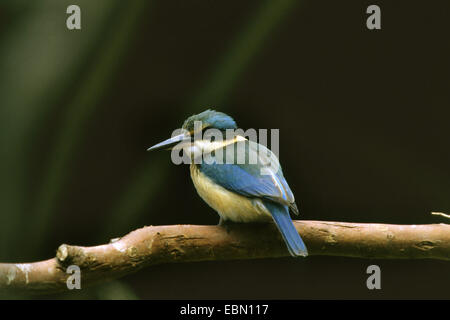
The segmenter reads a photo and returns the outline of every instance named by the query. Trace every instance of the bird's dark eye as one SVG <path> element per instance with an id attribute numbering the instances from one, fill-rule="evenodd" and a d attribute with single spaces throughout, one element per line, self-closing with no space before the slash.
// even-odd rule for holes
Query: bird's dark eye
<path id="1" fill-rule="evenodd" d="M 203 127 L 201 131 L 201 135 L 200 135 L 194 131 L 194 129 L 191 130 L 190 133 L 191 142 L 194 142 L 195 138 L 199 137 L 202 138 L 204 137 L 205 133 L 209 128 L 210 127 Z"/>
<path id="2" fill-rule="evenodd" d="M 202 138 L 212 142 L 219 140 L 225 140 L 226 136 L 226 130 L 215 128 L 207 127 L 202 129 Z M 210 130 L 209 132 L 207 131 Z"/>
<path id="3" fill-rule="evenodd" d="M 202 133 L 201 131 L 202 137 L 203 138 L 204 137 L 206 132 L 209 128 L 210 127 L 206 126 L 202 128 Z"/>

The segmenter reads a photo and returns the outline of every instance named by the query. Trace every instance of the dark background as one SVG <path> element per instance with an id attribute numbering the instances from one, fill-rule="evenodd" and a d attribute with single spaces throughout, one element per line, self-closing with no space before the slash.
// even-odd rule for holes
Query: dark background
<path id="1" fill-rule="evenodd" d="M 0 262 L 25 262 L 51 258 L 59 244 L 98 245 L 144 225 L 195 224 L 216 224 L 219 216 L 197 196 L 186 165 L 172 165 L 169 152 L 145 153 L 146 148 L 170 136 L 186 117 L 212 107 L 233 116 L 241 128 L 280 128 L 280 159 L 287 179 L 299 205 L 303 219 L 406 224 L 445 223 L 445 218 L 430 215 L 431 211 L 450 212 L 449 123 L 450 10 L 445 1 L 164 1 L 67 1 L 57 0 L 23 1 L 2 0 L 0 10 Z M 395 298 L 450 298 L 448 261 L 374 260 L 311 256 L 306 259 L 273 259 L 253 261 L 212 262 L 157 266 L 100 286 L 51 297 L 68 299 L 175 298 L 239 299 L 244 298 L 290 299 Z M 67 5 L 79 4 L 82 15 L 82 31 L 68 31 L 65 25 Z M 366 268 L 373 263 L 381 266 L 382 290 L 371 291 L 366 288 Z M 372 3 L 381 6 L 382 29 L 371 31 L 366 28 L 366 7 Z M 25 298 L 6 294 L 2 298 Z"/>

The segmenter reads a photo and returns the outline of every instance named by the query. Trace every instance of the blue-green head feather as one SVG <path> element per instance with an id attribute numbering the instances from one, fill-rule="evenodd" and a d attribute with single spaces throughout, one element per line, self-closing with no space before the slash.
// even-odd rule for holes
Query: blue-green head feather
<path id="1" fill-rule="evenodd" d="M 185 120 L 183 124 L 182 128 L 190 132 L 194 132 L 194 125 L 196 121 L 200 121 L 202 124 L 202 130 L 208 128 L 215 128 L 221 130 L 232 129 L 236 129 L 237 125 L 233 118 L 228 115 L 224 113 L 209 109 L 198 114 L 192 116 Z"/>

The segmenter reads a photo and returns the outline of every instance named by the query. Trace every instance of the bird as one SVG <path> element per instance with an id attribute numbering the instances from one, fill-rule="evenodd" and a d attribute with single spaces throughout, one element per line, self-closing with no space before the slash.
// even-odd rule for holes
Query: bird
<path id="1" fill-rule="evenodd" d="M 264 146 L 238 133 L 231 137 L 227 133 L 238 129 L 236 122 L 231 116 L 219 111 L 210 109 L 188 117 L 184 122 L 180 131 L 170 138 L 147 149 L 149 151 L 164 149 L 179 151 L 184 150 L 190 160 L 190 174 L 194 185 L 200 197 L 217 212 L 220 218 L 219 225 L 226 225 L 230 223 L 253 223 L 274 221 L 283 238 L 290 255 L 294 257 L 306 257 L 308 253 L 306 246 L 294 225 L 290 215 L 290 210 L 297 216 L 299 211 L 293 194 L 283 174 L 281 166 L 276 155 Z M 214 139 L 205 137 L 207 130 L 215 130 Z M 244 161 L 236 161 L 240 151 L 244 153 Z M 226 159 L 227 150 L 234 149 L 230 159 Z M 209 161 L 201 161 L 201 155 L 209 155 Z M 253 156 L 256 161 L 249 161 Z"/>

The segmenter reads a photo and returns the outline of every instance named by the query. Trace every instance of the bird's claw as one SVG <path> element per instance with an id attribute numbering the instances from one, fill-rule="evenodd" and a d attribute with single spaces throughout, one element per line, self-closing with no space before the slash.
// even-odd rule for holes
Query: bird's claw
<path id="1" fill-rule="evenodd" d="M 224 228 L 225 228 L 226 232 L 229 234 L 231 230 L 231 227 L 233 224 L 231 221 L 223 219 L 221 216 L 219 220 L 218 226 L 220 226 Z"/>

